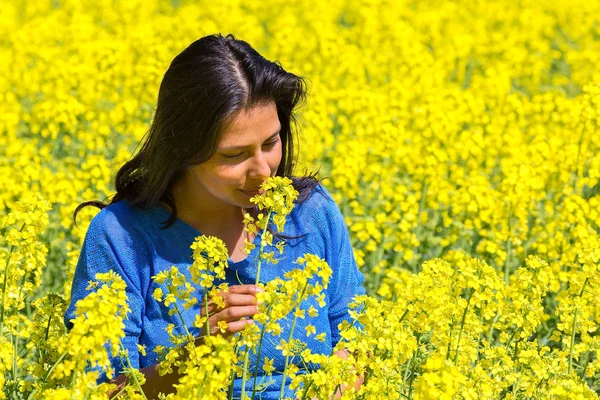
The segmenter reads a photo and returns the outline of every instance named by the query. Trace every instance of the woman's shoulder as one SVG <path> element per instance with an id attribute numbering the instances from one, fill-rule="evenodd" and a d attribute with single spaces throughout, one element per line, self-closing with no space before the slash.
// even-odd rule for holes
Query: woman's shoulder
<path id="1" fill-rule="evenodd" d="M 330 193 L 321 182 L 315 186 L 301 203 L 296 205 L 294 210 L 297 218 L 305 221 L 309 224 L 324 226 L 336 225 L 343 222 L 343 218 L 338 206 Z"/>
<path id="2" fill-rule="evenodd" d="M 323 184 L 319 182 L 306 194 L 304 200 L 299 203 L 299 208 L 315 209 L 316 208 L 328 208 L 335 207 L 336 203 L 330 193 Z"/>
<path id="3" fill-rule="evenodd" d="M 152 209 L 146 210 L 133 206 L 125 200 L 110 204 L 99 211 L 92 219 L 88 227 L 88 235 L 114 235 L 127 234 L 128 236 L 137 235 L 146 228 L 154 225 L 154 221 Z"/>

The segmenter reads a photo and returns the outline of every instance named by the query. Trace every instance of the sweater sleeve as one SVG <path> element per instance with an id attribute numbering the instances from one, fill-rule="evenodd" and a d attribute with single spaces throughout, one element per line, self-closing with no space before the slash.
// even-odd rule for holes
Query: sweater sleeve
<path id="1" fill-rule="evenodd" d="M 75 316 L 76 302 L 90 293 L 87 289 L 88 282 L 94 280 L 97 273 L 104 273 L 112 270 L 120 275 L 126 283 L 126 293 L 130 312 L 125 320 L 124 337 L 121 343 L 128 352 L 131 365 L 138 370 L 140 365 L 139 352 L 137 346 L 142 329 L 142 316 L 144 312 L 144 302 L 141 287 L 138 266 L 144 265 L 141 259 L 143 253 L 143 241 L 138 238 L 122 226 L 116 216 L 103 210 L 92 220 L 85 237 L 72 283 L 71 300 L 64 317 L 65 326 L 70 330 L 73 325 L 71 321 Z M 122 372 L 122 360 L 108 352 L 115 377 Z M 107 380 L 106 374 L 101 373 L 98 382 L 102 382 Z"/>
<path id="2" fill-rule="evenodd" d="M 325 252 L 326 260 L 332 269 L 332 276 L 327 290 L 330 301 L 328 314 L 331 332 L 331 342 L 333 347 L 341 340 L 339 325 L 345 320 L 352 323 L 353 321 L 348 312 L 348 306 L 356 295 L 366 294 L 363 285 L 364 277 L 358 268 L 354 256 L 347 227 L 342 214 L 334 200 L 324 187 L 319 186 L 318 190 L 322 192 L 323 196 L 318 195 L 322 200 L 319 206 L 320 210 L 314 215 L 320 215 L 324 220 L 318 222 L 322 224 L 325 243 Z"/>

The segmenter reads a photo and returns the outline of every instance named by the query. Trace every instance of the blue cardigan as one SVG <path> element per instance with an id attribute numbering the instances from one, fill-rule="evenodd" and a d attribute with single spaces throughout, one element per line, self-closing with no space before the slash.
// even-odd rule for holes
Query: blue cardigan
<path id="1" fill-rule="evenodd" d="M 161 229 L 162 223 L 168 219 L 170 212 L 160 204 L 148 209 L 134 207 L 123 200 L 102 209 L 93 219 L 87 231 L 72 284 L 72 297 L 64 319 L 68 330 L 72 327 L 76 302 L 87 295 L 87 284 L 97 273 L 112 270 L 120 274 L 127 284 L 126 292 L 131 312 L 125 322 L 125 337 L 122 343 L 129 353 L 132 365 L 138 369 L 157 364 L 157 357 L 153 350 L 157 345 L 170 346 L 166 329 L 168 324 L 181 325 L 177 315 L 169 316 L 167 308 L 151 296 L 157 285 L 151 277 L 175 265 L 191 282 L 188 268 L 192 261 L 191 243 L 202 233 L 178 218 L 168 229 Z M 315 300 L 309 299 L 301 307 L 306 310 L 312 303 L 319 311 L 319 316 L 297 320 L 294 337 L 305 342 L 313 353 L 329 354 L 340 339 L 338 325 L 344 320 L 352 321 L 348 313 L 348 304 L 355 295 L 365 293 L 362 285 L 364 278 L 357 268 L 344 219 L 329 193 L 319 184 L 302 204 L 297 204 L 287 219 L 284 234 L 291 237 L 300 236 L 289 240 L 277 265 L 266 263 L 261 267 L 261 282 L 267 282 L 298 266 L 292 262 L 307 253 L 315 254 L 326 260 L 332 269 L 332 277 L 325 296 L 326 306 L 320 310 Z M 273 382 L 262 394 L 263 399 L 278 399 L 285 357 L 276 348 L 282 338 L 288 340 L 292 317 L 281 323 L 283 330 L 280 337 L 267 335 L 263 342 L 262 355 L 274 360 Z M 244 284 L 254 284 L 257 247 L 247 258 L 238 262 L 229 261 L 226 281 L 231 285 L 239 284 L 238 278 Z M 200 312 L 198 305 L 182 313 L 189 331 L 196 336 L 200 331 L 192 326 L 195 315 Z M 316 326 L 317 334 L 325 332 L 327 339 L 323 342 L 315 340 L 313 335 L 306 337 L 305 327 L 310 324 Z M 117 376 L 121 371 L 121 360 L 115 357 L 110 360 Z M 240 397 L 241 379 L 236 379 L 234 386 L 234 397 Z M 146 357 L 138 353 L 137 344 L 146 345 Z M 252 354 L 250 371 L 254 371 L 256 356 Z M 296 395 L 286 387 L 286 396 L 292 397 Z M 198 288 L 198 296 L 202 296 L 202 288 Z M 106 381 L 103 374 L 98 381 Z M 264 251 L 275 251 L 268 247 Z M 259 242 L 259 235 L 254 242 Z"/>

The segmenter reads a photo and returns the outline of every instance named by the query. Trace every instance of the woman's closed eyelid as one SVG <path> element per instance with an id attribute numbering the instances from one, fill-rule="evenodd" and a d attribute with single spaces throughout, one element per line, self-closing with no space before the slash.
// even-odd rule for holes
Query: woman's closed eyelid
<path id="1" fill-rule="evenodd" d="M 229 159 L 234 159 L 239 157 L 243 155 L 245 153 L 241 152 L 240 153 L 234 154 L 222 154 L 223 157 Z"/>
<path id="2" fill-rule="evenodd" d="M 271 141 L 264 144 L 263 146 L 273 146 L 279 141 L 278 137 L 277 139 Z"/>
<path id="3" fill-rule="evenodd" d="M 279 142 L 279 137 L 276 138 L 263 144 L 263 148 L 264 146 L 268 147 L 272 147 Z M 223 154 L 222 156 L 229 159 L 234 159 L 238 158 L 244 154 L 244 152 L 240 152 L 240 153 L 228 155 L 227 154 Z"/>

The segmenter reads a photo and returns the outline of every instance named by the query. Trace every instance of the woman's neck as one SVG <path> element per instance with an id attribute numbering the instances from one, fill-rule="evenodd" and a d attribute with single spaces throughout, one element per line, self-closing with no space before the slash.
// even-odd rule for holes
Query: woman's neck
<path id="1" fill-rule="evenodd" d="M 180 184 L 175 184 L 172 189 L 172 195 L 177 211 L 177 217 L 195 228 L 204 234 L 215 234 L 233 229 L 236 230 L 243 227 L 242 223 L 245 210 L 237 206 L 225 203 L 215 198 L 206 193 L 199 193 Z"/>

